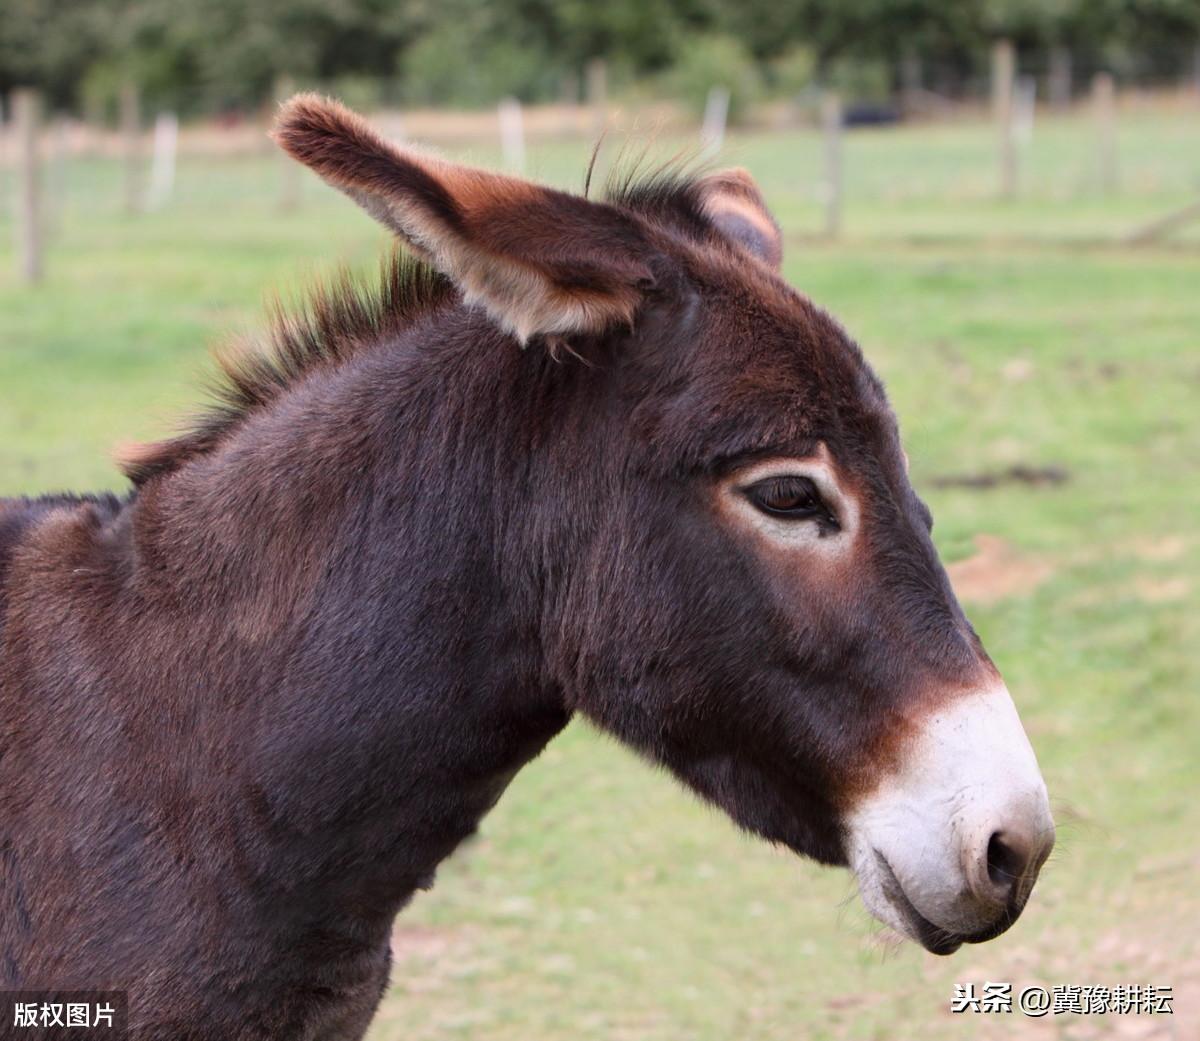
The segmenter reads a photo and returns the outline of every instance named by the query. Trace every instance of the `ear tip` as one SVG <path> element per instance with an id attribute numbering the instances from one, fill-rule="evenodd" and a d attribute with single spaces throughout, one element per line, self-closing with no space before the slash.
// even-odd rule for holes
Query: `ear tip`
<path id="1" fill-rule="evenodd" d="M 744 193 L 749 192 L 757 195 L 761 194 L 758 184 L 748 169 L 739 166 L 720 169 L 708 175 L 704 180 L 712 188 L 718 190 L 734 191 Z"/>
<path id="2" fill-rule="evenodd" d="M 357 125 L 357 117 L 338 101 L 314 92 L 300 92 L 281 103 L 270 135 L 273 140 L 291 154 L 299 157 L 310 149 L 314 139 L 345 135 Z"/>
<path id="3" fill-rule="evenodd" d="M 275 122 L 276 130 L 299 121 L 308 119 L 334 108 L 341 108 L 340 104 L 331 98 L 311 91 L 304 91 L 292 95 L 280 103 Z"/>

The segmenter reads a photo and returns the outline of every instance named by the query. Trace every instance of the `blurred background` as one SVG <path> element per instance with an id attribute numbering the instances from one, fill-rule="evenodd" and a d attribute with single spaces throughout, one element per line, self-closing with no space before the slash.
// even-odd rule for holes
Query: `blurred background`
<path id="1" fill-rule="evenodd" d="M 1200 1038 L 1200 764 L 1200 539 L 1200 3 L 1195 0 L 605 0 L 4 0 L 0 27 L 0 495 L 125 487 L 108 456 L 114 442 L 162 435 L 198 400 L 211 345 L 264 324 L 264 301 L 302 299 L 306 286 L 344 265 L 370 275 L 388 237 L 349 203 L 273 152 L 264 133 L 277 100 L 297 89 L 321 89 L 368 113 L 385 134 L 577 190 L 601 132 L 600 176 L 624 155 L 689 156 L 753 171 L 786 232 L 786 277 L 845 322 L 889 385 L 911 457 L 913 479 L 937 516 L 936 540 L 967 609 L 1012 689 L 1044 768 L 1060 825 L 1059 846 L 1022 921 L 1001 939 L 943 960 L 891 941 L 862 912 L 847 873 L 820 869 L 749 840 L 642 763 L 577 722 L 519 777 L 480 834 L 396 923 L 393 983 L 371 1041 L 595 1039 L 1096 1038 Z M 1175 1016 L 951 1015 L 954 982 L 1175 987 Z"/>

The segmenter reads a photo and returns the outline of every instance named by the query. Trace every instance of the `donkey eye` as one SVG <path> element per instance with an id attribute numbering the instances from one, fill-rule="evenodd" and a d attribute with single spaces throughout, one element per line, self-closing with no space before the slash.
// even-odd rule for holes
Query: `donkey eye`
<path id="1" fill-rule="evenodd" d="M 744 494 L 759 510 L 771 515 L 797 519 L 828 516 L 829 512 L 812 481 L 808 478 L 795 476 L 779 476 L 760 481 L 744 489 Z"/>

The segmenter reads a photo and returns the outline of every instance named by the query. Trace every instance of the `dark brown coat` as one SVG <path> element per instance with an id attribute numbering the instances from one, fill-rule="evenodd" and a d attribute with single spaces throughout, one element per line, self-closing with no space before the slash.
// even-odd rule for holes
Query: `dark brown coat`
<path id="1" fill-rule="evenodd" d="M 444 275 L 401 259 L 388 267 L 381 290 L 364 296 L 343 285 L 316 302 L 313 315 L 280 322 L 273 350 L 229 363 L 224 404 L 189 433 L 129 457 L 135 487 L 125 498 L 58 498 L 0 503 L 0 986 L 127 989 L 137 1040 L 358 1039 L 386 986 L 392 918 L 497 800 L 511 778 L 578 711 L 675 774 L 754 833 L 826 862 L 844 861 L 839 807 L 875 776 L 928 690 L 991 670 L 951 593 L 928 536 L 928 515 L 908 483 L 894 419 L 878 382 L 839 325 L 778 278 L 779 234 L 746 174 L 649 181 L 599 203 L 387 148 L 343 109 L 303 97 L 283 114 L 280 142 L 383 219 Z M 833 571 L 765 565 L 716 514 L 713 488 L 747 460 L 816 452 L 827 451 L 862 504 L 863 555 Z"/>

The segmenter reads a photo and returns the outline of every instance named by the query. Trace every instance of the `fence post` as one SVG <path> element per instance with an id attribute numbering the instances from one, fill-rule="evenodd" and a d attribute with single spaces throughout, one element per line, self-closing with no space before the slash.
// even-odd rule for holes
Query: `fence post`
<path id="1" fill-rule="evenodd" d="M 992 54 L 992 107 L 998 135 L 999 189 L 1002 197 L 1009 198 L 1015 196 L 1017 181 L 1017 160 L 1013 126 L 1014 104 L 1015 54 L 1012 41 L 1005 39 L 994 42 Z"/>
<path id="2" fill-rule="evenodd" d="M 702 148 L 707 155 L 715 154 L 723 146 L 731 94 L 726 86 L 715 85 L 708 91 L 701 131 Z"/>
<path id="3" fill-rule="evenodd" d="M 135 215 L 142 207 L 142 180 L 140 134 L 140 98 L 137 84 L 127 80 L 121 87 L 119 102 L 119 115 L 124 161 L 124 208 L 127 213 Z"/>
<path id="4" fill-rule="evenodd" d="M 153 157 L 150 181 L 146 204 L 148 209 L 157 209 L 168 203 L 173 190 L 175 175 L 178 132 L 178 117 L 172 112 L 162 112 L 157 115 L 154 126 L 153 147 Z"/>
<path id="5" fill-rule="evenodd" d="M 1047 98 L 1052 109 L 1059 112 L 1065 111 L 1070 105 L 1072 94 L 1072 58 L 1070 50 L 1063 46 L 1056 46 L 1050 52 L 1047 88 Z"/>
<path id="6" fill-rule="evenodd" d="M 825 234 L 829 239 L 837 238 L 841 233 L 843 183 L 842 140 L 844 117 L 840 98 L 836 92 L 826 91 L 821 99 L 821 117 L 824 140 L 825 174 L 824 196 L 825 208 Z"/>
<path id="7" fill-rule="evenodd" d="M 1111 194 L 1117 187 L 1117 155 L 1115 129 L 1115 82 L 1111 73 L 1101 72 L 1094 77 L 1092 87 L 1093 105 L 1097 136 L 1097 168 L 1100 187 L 1103 192 Z"/>
<path id="8" fill-rule="evenodd" d="M 50 151 L 46 176 L 42 219 L 45 238 L 52 241 L 57 235 L 61 224 L 61 218 L 65 203 L 69 144 L 69 119 L 60 113 L 53 119 L 50 131 Z"/>
<path id="9" fill-rule="evenodd" d="M 580 105 L 580 83 L 578 74 L 574 72 L 566 72 L 560 77 L 559 86 L 559 102 L 562 109 L 562 133 L 570 135 L 578 132 L 578 120 Z"/>
<path id="10" fill-rule="evenodd" d="M 923 71 L 921 59 L 918 53 L 910 49 L 906 49 L 901 59 L 900 68 L 901 92 L 901 108 L 906 113 L 912 113 L 918 111 L 923 91 Z"/>
<path id="11" fill-rule="evenodd" d="M 1021 146 L 1029 146 L 1033 138 L 1036 110 L 1037 80 L 1032 76 L 1020 76 L 1016 81 L 1013 100 L 1013 133 L 1014 143 Z"/>
<path id="12" fill-rule="evenodd" d="M 300 165 L 281 149 L 277 149 L 277 153 L 280 166 L 280 172 L 278 206 L 282 212 L 292 212 L 300 207 L 302 186 Z M 274 93 L 276 105 L 280 105 L 296 92 L 295 80 L 289 75 L 281 75 L 276 78 Z"/>
<path id="13" fill-rule="evenodd" d="M 597 137 L 604 131 L 607 121 L 607 64 L 603 58 L 594 58 L 588 63 L 586 72 L 587 92 L 587 101 L 592 114 L 592 136 Z"/>
<path id="14" fill-rule="evenodd" d="M 506 97 L 499 102 L 498 114 L 502 153 L 506 166 L 515 173 L 523 173 L 525 168 L 526 154 L 521 102 L 512 97 Z"/>
<path id="15" fill-rule="evenodd" d="M 43 275 L 43 236 L 38 148 L 38 137 L 40 114 L 40 96 L 35 89 L 16 89 L 11 96 L 16 148 L 17 175 L 16 216 L 17 255 L 20 276 L 26 282 L 32 284 L 39 282 Z"/>
<path id="16" fill-rule="evenodd" d="M 580 100 L 579 93 L 579 78 L 576 72 L 569 71 L 562 74 L 559 81 L 559 103 L 566 107 L 571 108 L 578 106 Z"/>

